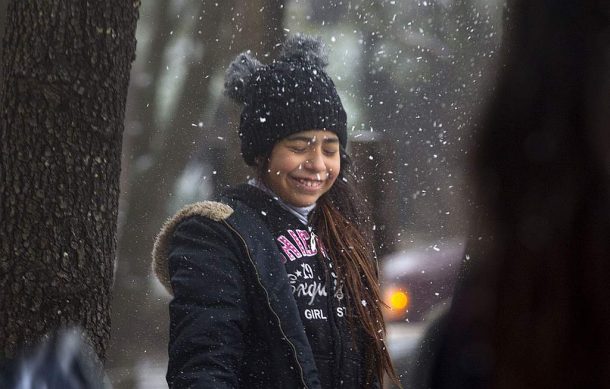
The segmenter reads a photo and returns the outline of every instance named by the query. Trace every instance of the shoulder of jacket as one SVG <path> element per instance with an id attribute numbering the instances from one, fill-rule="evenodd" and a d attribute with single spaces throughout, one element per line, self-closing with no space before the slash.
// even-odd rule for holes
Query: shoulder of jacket
<path id="1" fill-rule="evenodd" d="M 181 222 L 190 217 L 195 216 L 202 216 L 210 219 L 214 221 L 221 221 L 230 217 L 233 212 L 233 208 L 226 204 L 219 202 L 207 201 L 190 204 L 184 207 L 165 222 L 155 240 L 152 252 L 152 269 L 157 278 L 169 293 L 172 294 L 170 282 L 168 262 L 169 250 L 170 242 L 176 228 Z"/>

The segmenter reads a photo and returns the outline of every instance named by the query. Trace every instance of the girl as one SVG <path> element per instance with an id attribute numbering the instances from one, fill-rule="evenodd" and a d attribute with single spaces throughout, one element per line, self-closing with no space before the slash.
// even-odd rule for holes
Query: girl
<path id="1" fill-rule="evenodd" d="M 239 131 L 242 155 L 246 163 L 256 169 L 256 178 L 225 193 L 218 202 L 203 202 L 187 206 L 166 223 L 157 239 L 153 253 L 155 273 L 173 296 L 170 306 L 169 364 L 167 378 L 170 388 L 360 388 L 381 387 L 384 371 L 397 382 L 383 339 L 385 331 L 381 310 L 376 262 L 363 206 L 357 200 L 348 156 L 345 151 L 347 140 L 346 115 L 332 80 L 325 71 L 327 64 L 320 40 L 296 35 L 288 39 L 278 60 L 265 66 L 245 52 L 237 57 L 227 71 L 225 85 L 227 95 L 243 104 Z"/>

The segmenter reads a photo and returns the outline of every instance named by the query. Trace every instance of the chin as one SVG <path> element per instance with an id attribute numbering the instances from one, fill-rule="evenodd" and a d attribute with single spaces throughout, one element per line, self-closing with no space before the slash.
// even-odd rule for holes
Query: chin
<path id="1" fill-rule="evenodd" d="M 316 203 L 317 200 L 296 200 L 294 201 L 289 201 L 289 205 L 290 204 L 297 207 L 305 207 L 310 206 Z"/>

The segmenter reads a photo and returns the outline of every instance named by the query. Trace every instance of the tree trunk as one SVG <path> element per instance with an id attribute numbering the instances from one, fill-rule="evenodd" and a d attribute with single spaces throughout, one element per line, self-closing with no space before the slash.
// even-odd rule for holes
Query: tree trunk
<path id="1" fill-rule="evenodd" d="M 121 142 L 129 73 L 135 50 L 135 32 L 139 3 L 113 0 L 95 2 L 63 1 L 27 2 L 15 0 L 9 3 L 2 68 L 3 74 L 0 95 L 0 221 L 0 346 L 0 358 L 11 358 L 21 347 L 35 342 L 47 333 L 66 325 L 82 326 L 99 357 L 104 359 L 110 331 L 110 298 L 116 242 L 116 223 L 118 204 Z"/>
<path id="2" fill-rule="evenodd" d="M 8 0 L 0 0 L 0 42 L 2 42 L 2 38 L 4 37 L 4 33 L 6 26 L 7 19 L 6 16 L 6 12 L 8 4 Z"/>

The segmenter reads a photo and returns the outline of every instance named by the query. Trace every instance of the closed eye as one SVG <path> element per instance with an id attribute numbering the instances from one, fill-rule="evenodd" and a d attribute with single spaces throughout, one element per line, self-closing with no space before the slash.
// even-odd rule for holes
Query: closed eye
<path id="1" fill-rule="evenodd" d="M 297 153 L 303 153 L 307 151 L 307 147 L 289 146 L 289 149 L 294 152 Z"/>

